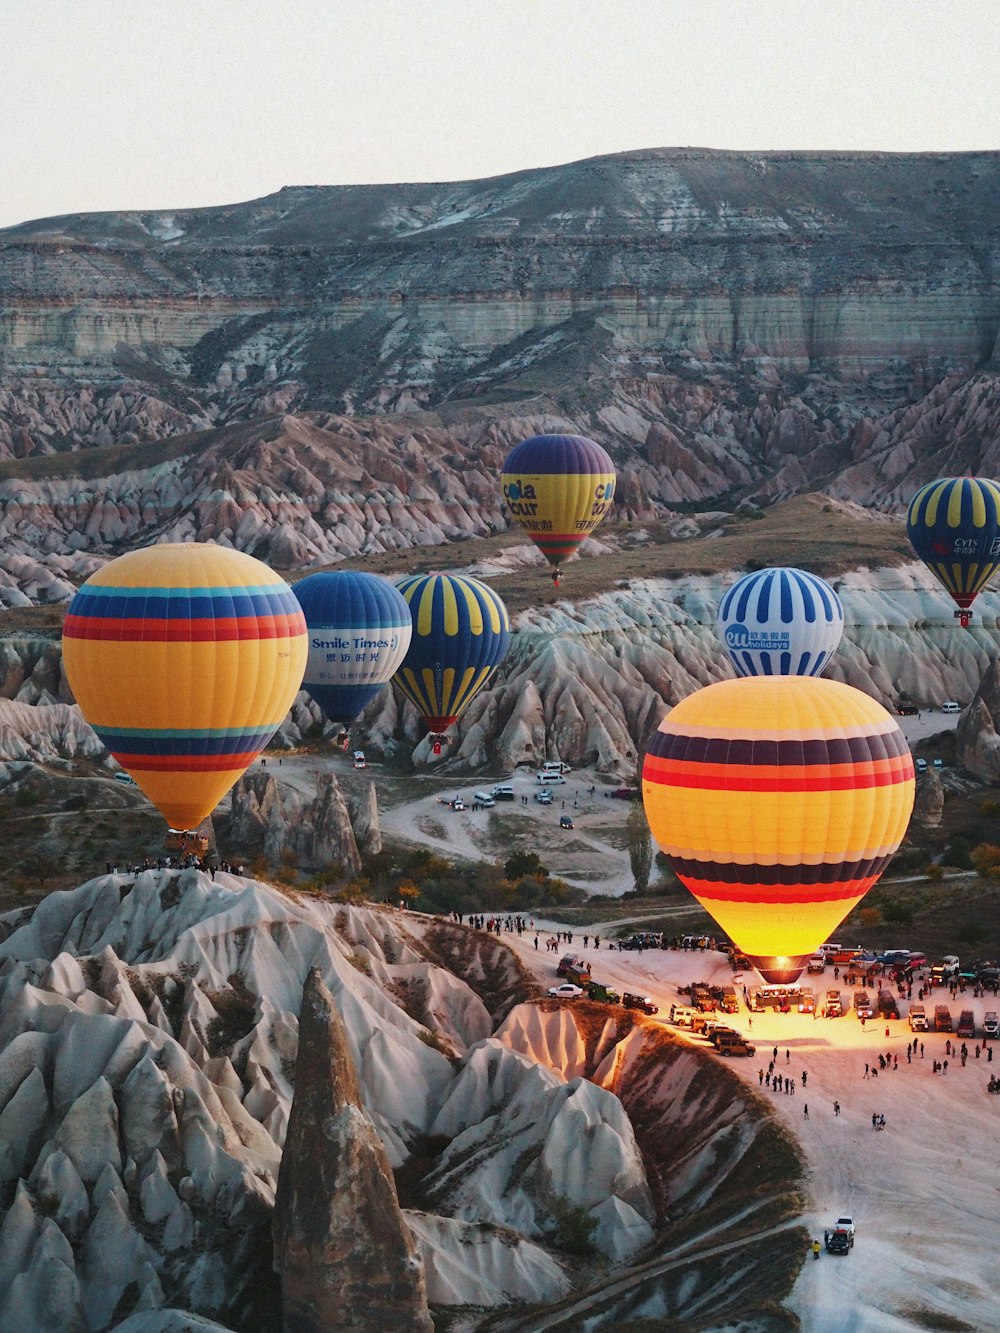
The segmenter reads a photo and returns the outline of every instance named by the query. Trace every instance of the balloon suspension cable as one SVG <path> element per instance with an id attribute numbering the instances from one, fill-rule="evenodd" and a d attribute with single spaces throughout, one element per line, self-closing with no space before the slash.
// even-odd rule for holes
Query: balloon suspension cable
<path id="1" fill-rule="evenodd" d="M 958 610 L 953 613 L 958 620 L 961 628 L 968 628 L 970 624 L 973 613 L 969 610 Z"/>

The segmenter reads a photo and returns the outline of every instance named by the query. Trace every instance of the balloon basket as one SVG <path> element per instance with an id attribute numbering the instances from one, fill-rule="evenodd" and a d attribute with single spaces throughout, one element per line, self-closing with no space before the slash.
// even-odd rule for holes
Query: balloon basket
<path id="1" fill-rule="evenodd" d="M 810 955 L 792 956 L 762 956 L 746 955 L 766 983 L 772 985 L 790 985 L 797 980 L 807 965 Z"/>
<path id="2" fill-rule="evenodd" d="M 209 846 L 209 839 L 207 835 L 193 831 L 171 830 L 167 832 L 164 842 L 166 850 L 187 855 L 193 854 L 199 856 L 203 856 L 207 853 Z"/>
<path id="3" fill-rule="evenodd" d="M 972 612 L 968 610 L 956 610 L 953 614 L 956 619 L 958 619 L 961 628 L 968 628 L 971 622 Z"/>
<path id="4" fill-rule="evenodd" d="M 432 744 L 432 753 L 436 756 L 438 756 L 442 753 L 443 743 L 441 739 L 436 737 Z"/>

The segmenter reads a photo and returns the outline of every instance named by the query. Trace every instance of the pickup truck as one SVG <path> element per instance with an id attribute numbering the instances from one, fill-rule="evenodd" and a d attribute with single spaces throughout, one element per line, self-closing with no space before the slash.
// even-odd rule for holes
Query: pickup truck
<path id="1" fill-rule="evenodd" d="M 829 989 L 826 995 L 825 1011 L 827 1017 L 841 1017 L 843 1012 L 841 992 L 837 989 Z"/>

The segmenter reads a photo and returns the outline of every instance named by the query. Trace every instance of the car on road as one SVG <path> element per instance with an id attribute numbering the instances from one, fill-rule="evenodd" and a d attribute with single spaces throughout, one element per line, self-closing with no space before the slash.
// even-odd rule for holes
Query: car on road
<path id="1" fill-rule="evenodd" d="M 134 779 L 128 773 L 123 770 L 118 770 L 113 774 L 114 780 L 124 785 L 130 785 L 135 786 L 137 785 Z"/>
<path id="2" fill-rule="evenodd" d="M 915 761 L 915 771 L 918 773 L 925 773 L 927 770 L 927 762 L 925 758 L 919 757 Z"/>
<path id="3" fill-rule="evenodd" d="M 463 797 L 456 797 L 451 800 L 450 804 L 452 809 L 456 811 L 464 811 L 466 807 Z"/>
<path id="4" fill-rule="evenodd" d="M 627 1008 L 640 1010 L 648 1015 L 652 1015 L 658 1013 L 658 1006 L 652 1002 L 649 997 L 633 993 L 625 992 L 622 997 L 622 1005 Z"/>
<path id="5" fill-rule="evenodd" d="M 567 982 L 548 989 L 548 995 L 560 998 L 567 998 L 569 999 L 578 998 L 584 994 L 583 990 L 580 986 Z"/>
<path id="6" fill-rule="evenodd" d="M 355 750 L 353 753 L 353 765 L 355 769 L 362 769 L 366 767 L 366 756 L 364 750 Z"/>
<path id="7" fill-rule="evenodd" d="M 874 1017 L 874 1010 L 867 992 L 865 991 L 857 991 L 854 997 L 854 1006 L 856 1014 L 859 1019 L 870 1019 Z"/>
<path id="8" fill-rule="evenodd" d="M 572 830 L 574 827 L 574 821 L 569 815 L 560 815 L 559 827 L 563 829 L 568 829 Z"/>
<path id="9" fill-rule="evenodd" d="M 987 1011 L 984 1016 L 983 1025 L 983 1038 L 996 1040 L 1000 1035 L 1000 1017 L 996 1011 Z"/>
<path id="10" fill-rule="evenodd" d="M 956 1035 L 961 1038 L 973 1038 L 975 1034 L 975 1020 L 973 1011 L 969 1010 L 962 1010 L 960 1014 L 956 1031 Z"/>
<path id="11" fill-rule="evenodd" d="M 549 789 L 544 789 L 534 794 L 534 801 L 541 804 L 546 805 L 552 804 L 553 800 L 553 794 Z"/>
<path id="12" fill-rule="evenodd" d="M 961 706 L 957 701 L 949 700 L 942 703 L 941 708 L 942 713 L 952 714 L 961 712 Z"/>
<path id="13" fill-rule="evenodd" d="M 848 1256 L 854 1243 L 854 1236 L 842 1228 L 835 1228 L 825 1234 L 825 1246 L 828 1253 L 836 1255 Z"/>
<path id="14" fill-rule="evenodd" d="M 896 711 L 898 716 L 914 716 L 918 714 L 919 708 L 914 704 L 901 703 L 897 705 Z"/>
<path id="15" fill-rule="evenodd" d="M 846 1215 L 838 1218 L 835 1225 L 836 1229 L 846 1230 L 853 1242 L 855 1235 L 855 1223 L 852 1215 Z"/>

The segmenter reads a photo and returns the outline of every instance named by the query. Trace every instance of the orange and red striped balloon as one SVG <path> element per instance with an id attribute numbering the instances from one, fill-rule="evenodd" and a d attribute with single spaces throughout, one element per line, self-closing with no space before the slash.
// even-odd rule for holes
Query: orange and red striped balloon
<path id="1" fill-rule="evenodd" d="M 300 605 L 285 581 L 257 559 L 231 549 L 200 543 L 163 543 L 123 555 L 106 565 L 83 584 L 71 602 L 63 627 L 63 658 L 68 680 L 82 713 L 119 764 L 131 774 L 174 830 L 195 829 L 269 741 L 291 706 L 301 682 L 307 654 L 306 624 Z"/>
<path id="2" fill-rule="evenodd" d="M 809 957 L 877 881 L 905 834 L 914 799 L 914 769 L 908 746 L 894 719 L 875 700 L 847 685 L 813 677 L 750 677 L 713 684 L 684 699 L 667 715 L 648 748 L 643 771 L 643 797 L 651 831 L 681 880 L 769 981 L 793 980 Z"/>

